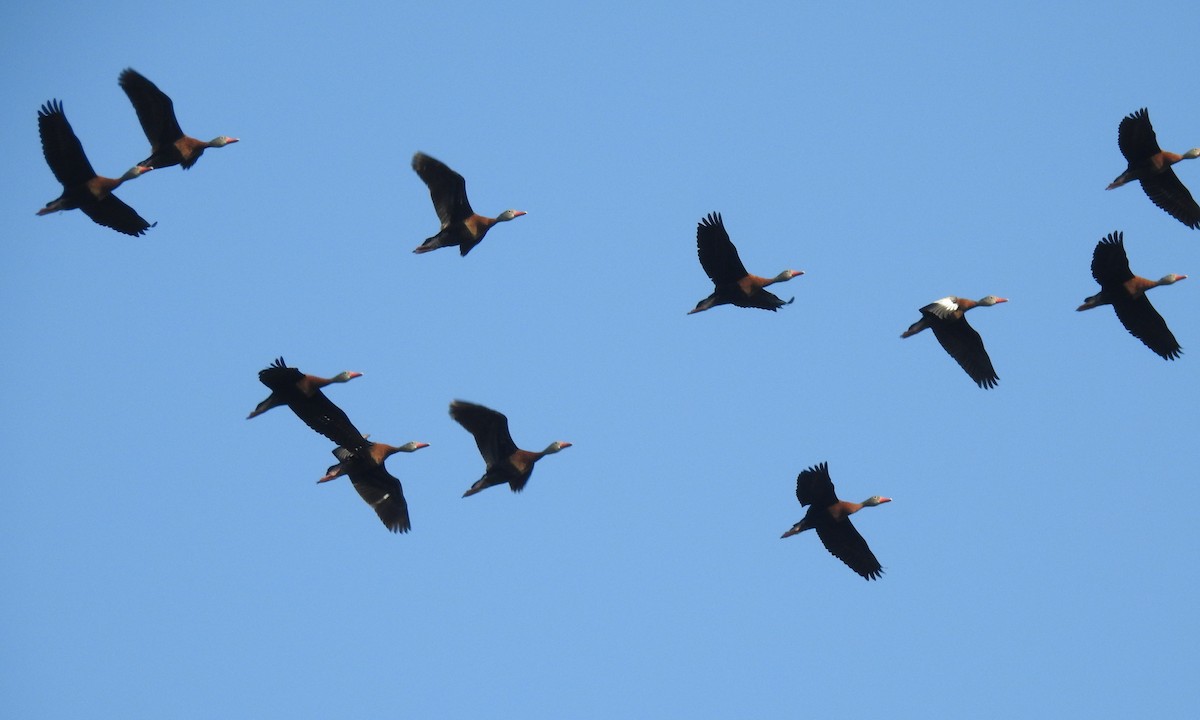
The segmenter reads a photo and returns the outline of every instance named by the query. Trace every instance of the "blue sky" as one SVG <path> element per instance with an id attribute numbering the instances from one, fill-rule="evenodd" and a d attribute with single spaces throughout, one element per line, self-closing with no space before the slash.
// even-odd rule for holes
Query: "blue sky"
<path id="1" fill-rule="evenodd" d="M 1161 146 L 1179 152 L 1200 144 L 1194 3 L 1161 3 L 1152 13 L 1109 2 L 1077 7 L 754 3 L 582 8 L 549 3 L 204 7 L 165 23 L 159 3 L 119 3 L 78 9 L 48 3 L 13 11 L 0 30 L 8 189 L 0 198 L 7 480 L 3 485 L 0 710 L 11 717 L 779 717 L 784 713 L 905 717 L 1180 717 L 1192 712 L 1197 643 L 1194 437 L 1200 381 L 1200 237 L 1153 206 L 1138 187 L 1102 190 L 1125 166 L 1115 140 L 1120 118 L 1148 106 Z M 35 111 L 58 97 L 98 173 L 115 177 L 150 153 L 116 76 L 133 66 L 173 97 L 183 130 L 203 139 L 229 133 L 241 143 L 207 153 L 192 170 L 158 169 L 117 192 L 157 227 L 140 239 L 115 234 L 76 212 L 35 217 L 61 191 L 40 154 Z M 431 448 L 390 460 L 411 505 L 413 533 L 390 535 L 344 480 L 317 486 L 333 448 L 284 409 L 244 420 L 267 392 L 255 374 L 279 354 L 310 374 L 365 373 L 328 393 L 373 440 L 430 442 Z M 1096 287 L 1088 267 L 1097 240 L 1122 229 L 1135 273 L 1196 277 L 1150 296 L 1186 352 L 1166 363 L 1125 333 L 1110 310 L 1073 311 Z M 887 572 L 868 584 L 826 553 L 812 533 L 778 539 L 804 513 L 793 496 L 796 473 L 823 460 L 844 499 L 895 498 L 854 518 Z M 807 271 L 778 290 L 797 301 L 776 314 L 727 307 L 685 316 L 712 288 L 695 258 L 695 224 L 719 210 L 750 272 Z M 446 414 L 456 397 L 505 411 L 518 445 L 536 450 L 559 438 L 575 446 L 540 463 L 525 492 L 459 497 L 484 469 L 470 436 Z M 476 211 L 527 210 L 462 259 L 453 250 L 411 254 L 438 226 L 426 189 L 408 165 L 419 149 L 463 173 Z M 923 304 L 947 295 L 1010 297 L 1011 303 L 971 313 L 1001 379 L 997 390 L 979 391 L 928 334 L 899 340 Z M 1193 194 L 1200 192 L 1200 162 L 1177 167 Z M 1136 37 L 1162 41 L 1153 51 L 1133 51 Z"/>

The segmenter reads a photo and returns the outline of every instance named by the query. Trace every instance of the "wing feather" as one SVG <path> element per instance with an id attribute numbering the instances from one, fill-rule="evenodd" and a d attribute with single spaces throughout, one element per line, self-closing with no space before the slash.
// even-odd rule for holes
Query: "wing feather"
<path id="1" fill-rule="evenodd" d="M 1094 250 L 1091 268 L 1094 279 L 1106 290 L 1112 289 L 1124 291 L 1123 284 L 1133 277 L 1123 242 L 1123 232 L 1117 231 L 1108 235 L 1099 242 Z"/>
<path id="2" fill-rule="evenodd" d="M 700 221 L 697 228 L 697 247 L 699 260 L 706 273 L 716 286 L 732 285 L 748 275 L 743 263 L 724 226 L 720 213 L 711 213 Z"/>
<path id="3" fill-rule="evenodd" d="M 55 99 L 43 104 L 38 113 L 38 123 L 44 156 L 53 173 L 60 183 L 69 188 L 83 184 L 96 177 L 95 173 L 79 141 L 65 115 L 61 101 Z"/>
<path id="4" fill-rule="evenodd" d="M 474 436 L 479 452 L 489 467 L 509 459 L 518 449 L 509 432 L 508 421 L 505 415 L 484 406 L 455 399 L 450 406 L 450 415 L 455 420 Z"/>
<path id="5" fill-rule="evenodd" d="M 353 471 L 349 473 L 351 482 L 362 499 L 373 508 L 384 525 L 392 532 L 405 533 L 411 529 L 411 525 L 407 503 L 399 480 L 388 472 L 382 464 L 368 467 L 363 464 L 356 464 Z"/>
<path id="6" fill-rule="evenodd" d="M 171 98 L 164 93 L 152 82 L 133 69 L 127 68 L 119 76 L 119 84 L 126 94 L 134 108 L 145 135 L 152 146 L 152 152 L 156 153 L 162 148 L 171 146 L 184 135 L 177 120 Z"/>
<path id="7" fill-rule="evenodd" d="M 1118 144 L 1123 155 L 1130 164 L 1141 162 L 1161 152 L 1146 108 L 1142 108 L 1122 119 L 1119 125 L 1118 134 Z"/>
<path id="8" fill-rule="evenodd" d="M 813 505 L 820 508 L 827 508 L 839 502 L 828 469 L 828 462 L 823 462 L 800 472 L 797 478 L 796 493 L 801 506 Z"/>
<path id="9" fill-rule="evenodd" d="M 432 201 L 443 229 L 454 223 L 464 220 L 474 214 L 467 197 L 465 181 L 463 177 L 443 163 L 425 154 L 418 152 L 413 156 L 412 167 L 429 189 Z"/>
<path id="10" fill-rule="evenodd" d="M 143 218 L 132 208 L 114 195 L 110 194 L 98 201 L 86 203 L 80 206 L 81 210 L 96 223 L 113 229 L 130 236 L 141 236 L 151 227 L 155 225 L 148 222 Z"/>
<path id="11" fill-rule="evenodd" d="M 1170 360 L 1178 358 L 1182 353 L 1181 347 L 1163 319 L 1144 294 L 1132 298 L 1122 289 L 1120 293 L 1110 293 L 1114 298 L 1112 304 L 1118 318 L 1129 333 L 1140 340 L 1149 348 L 1163 359 Z"/>
<path id="12" fill-rule="evenodd" d="M 1154 204 L 1191 229 L 1200 229 L 1200 206 L 1172 169 L 1168 168 L 1161 173 L 1141 180 L 1141 185 L 1145 193 Z"/>
<path id="13" fill-rule="evenodd" d="M 957 320 L 943 321 L 935 315 L 926 315 L 932 318 L 930 326 L 939 342 L 945 350 L 981 388 L 994 388 L 998 383 L 998 378 L 980 335 L 970 326 L 965 317 Z"/>
<path id="14" fill-rule="evenodd" d="M 882 567 L 864 539 L 849 520 L 845 518 L 840 521 L 833 521 L 815 526 L 818 536 L 828 551 L 843 562 L 855 572 L 867 580 L 878 579 L 883 573 Z"/>

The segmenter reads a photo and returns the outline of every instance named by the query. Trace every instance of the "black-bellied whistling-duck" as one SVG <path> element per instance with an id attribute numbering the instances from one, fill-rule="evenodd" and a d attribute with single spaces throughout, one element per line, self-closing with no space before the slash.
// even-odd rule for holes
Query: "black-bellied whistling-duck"
<path id="1" fill-rule="evenodd" d="M 490 228 L 497 223 L 511 220 L 528 213 L 517 210 L 505 210 L 496 219 L 478 215 L 472 210 L 467 196 L 464 178 L 443 163 L 418 151 L 412 158 L 412 167 L 429 188 L 430 194 L 441 224 L 441 231 L 426 240 L 413 251 L 419 254 L 445 247 L 458 246 L 462 257 L 480 243 Z"/>
<path id="2" fill-rule="evenodd" d="M 763 288 L 775 283 L 784 282 L 804 274 L 803 271 L 786 270 L 773 278 L 766 278 L 749 274 L 741 261 L 736 248 L 732 243 L 719 213 L 711 213 L 700 221 L 697 230 L 697 246 L 700 263 L 715 286 L 714 292 L 695 306 L 688 314 L 700 312 L 722 304 L 733 304 L 740 307 L 765 309 L 773 311 L 792 302 L 794 298 L 785 302 Z"/>
<path id="3" fill-rule="evenodd" d="M 450 415 L 474 436 L 479 451 L 485 461 L 486 469 L 482 478 L 476 482 L 464 493 L 463 498 L 472 495 L 492 486 L 507 483 L 513 492 L 519 492 L 523 489 L 531 474 L 535 463 L 544 456 L 556 453 L 572 445 L 568 442 L 555 441 L 540 453 L 519 449 L 511 437 L 506 416 L 481 405 L 455 400 L 450 405 Z"/>
<path id="4" fill-rule="evenodd" d="M 802 470 L 797 479 L 796 494 L 801 505 L 809 508 L 804 518 L 780 537 L 786 538 L 809 529 L 814 529 L 827 550 L 842 561 L 855 572 L 867 580 L 878 579 L 883 572 L 882 567 L 863 538 L 851 523 L 848 516 L 866 507 L 872 507 L 892 501 L 888 497 L 873 496 L 861 503 L 839 501 L 829 474 L 827 462 Z"/>
<path id="5" fill-rule="evenodd" d="M 977 306 L 990 306 L 1009 301 L 1005 298 L 989 295 L 977 301 L 953 296 L 945 297 L 921 308 L 922 318 L 902 334 L 900 338 L 907 338 L 931 327 L 935 336 L 946 351 L 981 388 L 994 388 L 998 383 L 998 377 L 979 334 L 965 320 L 965 312 Z"/>
<path id="6" fill-rule="evenodd" d="M 1200 207 L 1172 169 L 1172 165 L 1182 160 L 1200 157 L 1200 148 L 1192 148 L 1182 155 L 1161 150 L 1148 115 L 1147 109 L 1143 108 L 1122 119 L 1119 125 L 1118 142 L 1120 150 L 1128 162 L 1128 168 L 1107 186 L 1106 190 L 1119 187 L 1133 180 L 1139 180 L 1144 191 L 1154 204 L 1190 228 L 1200 229 Z"/>
<path id="7" fill-rule="evenodd" d="M 111 193 L 125 181 L 138 177 L 151 169 L 136 166 L 117 179 L 98 176 L 88 160 L 79 141 L 67 119 L 60 101 L 52 100 L 40 107 L 38 114 L 39 131 L 45 158 L 54 175 L 63 186 L 63 193 L 36 213 L 42 215 L 64 210 L 79 209 L 95 222 L 131 236 L 139 236 L 152 226 L 135 211 Z"/>
<path id="8" fill-rule="evenodd" d="M 344 412 L 324 395 L 321 388 L 334 383 L 343 383 L 363 375 L 358 372 L 345 371 L 331 378 L 323 378 L 305 374 L 293 367 L 288 367 L 282 357 L 278 359 L 259 373 L 260 382 L 272 390 L 271 394 L 248 415 L 247 419 L 253 418 L 277 406 L 288 405 L 297 416 L 311 428 L 339 445 L 353 447 L 360 443 L 361 435 Z"/>
<path id="9" fill-rule="evenodd" d="M 422 442 L 410 442 L 398 447 L 380 443 L 365 442 L 365 437 L 362 445 L 356 448 L 339 447 L 332 451 L 339 462 L 330 468 L 318 483 L 326 482 L 342 475 L 348 475 L 354 487 L 364 501 L 372 507 L 386 527 L 393 532 L 404 533 L 412 529 L 408 509 L 400 482 L 386 470 L 385 461 L 391 455 L 402 452 L 412 452 L 430 446 Z"/>
<path id="10" fill-rule="evenodd" d="M 1101 240 L 1094 250 L 1091 268 L 1093 277 L 1101 286 L 1101 292 L 1086 299 L 1076 311 L 1082 311 L 1110 303 L 1118 318 L 1130 334 L 1142 341 L 1147 347 L 1166 360 L 1173 360 L 1181 356 L 1181 348 L 1163 319 L 1146 297 L 1146 290 L 1163 285 L 1170 285 L 1188 276 L 1169 273 L 1156 282 L 1136 275 L 1131 272 L 1123 241 L 1123 233 L 1119 231 L 1110 234 Z"/>
<path id="11" fill-rule="evenodd" d="M 238 142 L 237 138 L 221 135 L 207 142 L 185 135 L 181 129 L 175 114 L 172 100 L 153 83 L 132 69 L 126 69 L 119 75 L 119 84 L 131 101 L 144 132 L 151 144 L 152 155 L 138 165 L 157 169 L 179 164 L 184 169 L 190 169 L 208 147 L 218 148 Z"/>

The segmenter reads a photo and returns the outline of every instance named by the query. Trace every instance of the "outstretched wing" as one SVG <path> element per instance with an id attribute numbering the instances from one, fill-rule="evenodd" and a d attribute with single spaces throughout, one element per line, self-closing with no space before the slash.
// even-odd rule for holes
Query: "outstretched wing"
<path id="1" fill-rule="evenodd" d="M 274 392 L 285 393 L 303 379 L 304 374 L 296 368 L 287 366 L 283 358 L 279 357 L 266 368 L 260 371 L 258 376 L 261 382 Z"/>
<path id="2" fill-rule="evenodd" d="M 505 415 L 483 406 L 455 399 L 450 406 L 450 414 L 455 420 L 474 436 L 478 449 L 488 467 L 508 459 L 518 450 L 509 432 L 508 421 Z"/>
<path id="3" fill-rule="evenodd" d="M 363 447 L 367 442 L 360 431 L 352 423 L 345 412 L 334 404 L 322 391 L 316 390 L 310 398 L 301 396 L 288 405 L 302 421 L 312 429 L 340 446 L 355 449 Z"/>
<path id="4" fill-rule="evenodd" d="M 955 296 L 947 296 L 925 306 L 919 310 L 924 315 L 928 314 L 933 316 L 938 319 L 947 320 L 953 319 L 960 309 L 959 298 Z"/>
<path id="5" fill-rule="evenodd" d="M 429 188 L 431 198 L 443 228 L 447 227 L 455 222 L 464 220 L 474 214 L 467 197 L 464 178 L 443 163 L 425 154 L 418 152 L 413 156 L 412 167 Z"/>
<path id="6" fill-rule="evenodd" d="M 1120 150 L 1127 161 L 1131 164 L 1145 160 L 1161 151 L 1149 118 L 1147 109 L 1143 108 L 1122 119 L 1119 125 L 1118 136 L 1118 142 Z"/>
<path id="7" fill-rule="evenodd" d="M 797 478 L 796 495 L 802 506 L 813 505 L 817 507 L 826 508 L 839 502 L 829 474 L 827 462 L 823 462 L 800 472 Z"/>
<path id="8" fill-rule="evenodd" d="M 148 222 L 133 209 L 114 195 L 110 194 L 99 201 L 82 205 L 80 209 L 95 222 L 131 236 L 139 236 L 155 225 Z"/>
<path id="9" fill-rule="evenodd" d="M 998 383 L 998 377 L 980 336 L 963 317 L 957 320 L 945 321 L 935 318 L 931 324 L 931 328 L 939 342 L 948 354 L 954 359 L 979 387 L 987 389 L 994 388 Z"/>
<path id="10" fill-rule="evenodd" d="M 747 296 L 743 294 L 734 301 L 734 304 L 741 307 L 765 309 L 773 312 L 784 306 L 793 303 L 794 297 L 785 302 L 780 298 L 772 293 L 762 288 L 759 288 L 751 294 Z"/>
<path id="11" fill-rule="evenodd" d="M 350 476 L 353 486 L 365 502 L 372 507 L 385 526 L 392 532 L 401 533 L 408 532 L 411 528 L 408 508 L 400 482 L 381 465 L 368 466 L 356 465 Z"/>
<path id="12" fill-rule="evenodd" d="M 843 562 L 855 572 L 867 580 L 877 579 L 882 575 L 883 569 L 865 541 L 847 517 L 841 520 L 820 524 L 815 528 L 818 536 L 828 551 Z"/>
<path id="13" fill-rule="evenodd" d="M 1150 349 L 1164 359 L 1171 360 L 1178 358 L 1182 353 L 1181 347 L 1161 316 L 1152 305 L 1144 293 L 1131 298 L 1123 291 L 1109 294 L 1114 298 L 1112 304 L 1118 318 L 1129 333 L 1140 340 Z"/>
<path id="14" fill-rule="evenodd" d="M 1190 228 L 1200 230 L 1200 206 L 1179 179 L 1172 169 L 1168 168 L 1159 174 L 1144 178 L 1140 182 L 1145 193 L 1154 204 Z"/>
<path id="15" fill-rule="evenodd" d="M 156 152 L 161 148 L 170 146 L 183 136 L 174 111 L 172 100 L 153 83 L 132 69 L 127 68 L 119 75 L 119 84 L 131 101 L 143 130 L 152 147 L 152 151 Z"/>
<path id="16" fill-rule="evenodd" d="M 1124 291 L 1123 284 L 1133 277 L 1123 243 L 1123 232 L 1117 231 L 1108 235 L 1099 242 L 1094 251 L 1091 266 L 1091 271 L 1094 278 L 1103 288 Z"/>
<path id="17" fill-rule="evenodd" d="M 38 125 L 45 159 L 58 181 L 68 188 L 83 184 L 97 176 L 65 115 L 61 101 L 55 99 L 43 104 L 38 113 Z"/>
<path id="18" fill-rule="evenodd" d="M 748 274 L 723 224 L 722 216 L 718 213 L 711 213 L 700 221 L 697 228 L 697 247 L 699 260 L 706 273 L 717 287 L 735 284 Z"/>

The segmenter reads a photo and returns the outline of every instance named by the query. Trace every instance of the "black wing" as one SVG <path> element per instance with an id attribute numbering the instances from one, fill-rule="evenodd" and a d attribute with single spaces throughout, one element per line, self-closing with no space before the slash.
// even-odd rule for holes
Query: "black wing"
<path id="1" fill-rule="evenodd" d="M 364 501 L 373 508 L 384 525 L 393 532 L 400 533 L 408 532 L 411 528 L 408 508 L 400 482 L 381 465 L 376 465 L 370 468 L 358 466 L 350 474 L 351 483 Z"/>
<path id="2" fill-rule="evenodd" d="M 1161 152 L 1148 115 L 1148 110 L 1143 108 L 1123 118 L 1119 124 L 1118 139 L 1119 148 L 1125 158 L 1131 165 L 1145 160 Z"/>
<path id="3" fill-rule="evenodd" d="M 1105 289 L 1113 288 L 1125 293 L 1124 283 L 1133 277 L 1123 243 L 1123 232 L 1117 231 L 1108 235 L 1099 242 L 1094 251 L 1091 266 L 1091 271 L 1095 280 Z"/>
<path id="4" fill-rule="evenodd" d="M 1181 347 L 1161 316 L 1152 305 L 1144 293 L 1132 298 L 1122 288 L 1120 292 L 1109 294 L 1114 298 L 1112 304 L 1118 318 L 1129 333 L 1140 340 L 1155 353 L 1167 360 L 1177 359 L 1182 353 Z"/>
<path id="5" fill-rule="evenodd" d="M 280 356 L 266 368 L 260 371 L 258 376 L 261 382 L 274 392 L 285 393 L 303 379 L 304 374 L 296 368 L 288 367 L 284 359 Z"/>
<path id="6" fill-rule="evenodd" d="M 796 495 L 802 506 L 814 505 L 819 508 L 827 508 L 839 502 L 829 474 L 827 462 L 823 462 L 800 472 L 797 478 Z"/>
<path id="7" fill-rule="evenodd" d="M 1179 179 L 1172 169 L 1168 168 L 1161 173 L 1141 180 L 1141 185 L 1145 193 L 1154 204 L 1191 229 L 1200 229 L 1200 206 Z"/>
<path id="8" fill-rule="evenodd" d="M 507 416 L 483 406 L 455 399 L 450 406 L 450 414 L 455 420 L 474 436 L 479 451 L 488 467 L 507 460 L 517 451 L 517 447 L 510 435 Z"/>
<path id="9" fill-rule="evenodd" d="M 132 69 L 126 69 L 119 75 L 119 84 L 126 94 L 134 107 L 141 126 L 152 147 L 153 152 L 172 145 L 183 136 L 174 111 L 172 100 L 153 83 Z"/>
<path id="10" fill-rule="evenodd" d="M 474 214 L 467 197 L 464 178 L 443 163 L 425 154 L 418 152 L 413 156 L 412 167 L 429 188 L 431 198 L 443 228 L 447 227 L 453 223 L 464 220 Z"/>
<path id="11" fill-rule="evenodd" d="M 734 284 L 748 274 L 723 224 L 722 216 L 718 213 L 711 213 L 700 221 L 697 228 L 697 247 L 699 260 L 706 273 L 717 287 Z"/>
<path id="12" fill-rule="evenodd" d="M 819 524 L 815 528 L 819 538 L 830 553 L 842 561 L 855 572 L 867 580 L 877 579 L 882 575 L 883 569 L 865 541 L 847 517 L 842 520 Z"/>
<path id="13" fill-rule="evenodd" d="M 64 113 L 62 103 L 55 99 L 43 105 L 38 113 L 39 132 L 46 161 L 59 182 L 68 188 L 83 184 L 94 178 L 96 174 L 86 156 L 80 142 L 75 134 Z"/>
<path id="14" fill-rule="evenodd" d="M 110 194 L 97 202 L 86 203 L 80 206 L 81 210 L 96 223 L 113 229 L 131 236 L 141 236 L 151 227 L 155 225 L 148 222 L 133 209 L 114 195 Z"/>
<path id="15" fill-rule="evenodd" d="M 740 307 L 755 308 L 777 311 L 780 308 L 793 302 L 794 298 L 784 301 L 780 298 L 772 293 L 762 288 L 760 288 L 752 294 L 748 296 L 743 293 L 739 292 L 737 298 L 732 303 Z"/>
<path id="16" fill-rule="evenodd" d="M 296 415 L 312 429 L 340 446 L 355 449 L 363 447 L 367 442 L 362 434 L 352 423 L 345 412 L 325 396 L 322 391 L 316 390 L 313 395 L 289 405 Z"/>
<path id="17" fill-rule="evenodd" d="M 927 317 L 931 318 L 930 326 L 939 342 L 948 354 L 954 359 L 979 387 L 987 389 L 994 388 L 998 383 L 998 377 L 980 336 L 968 323 L 965 317 L 955 320 L 943 320 L 930 312 Z"/>

